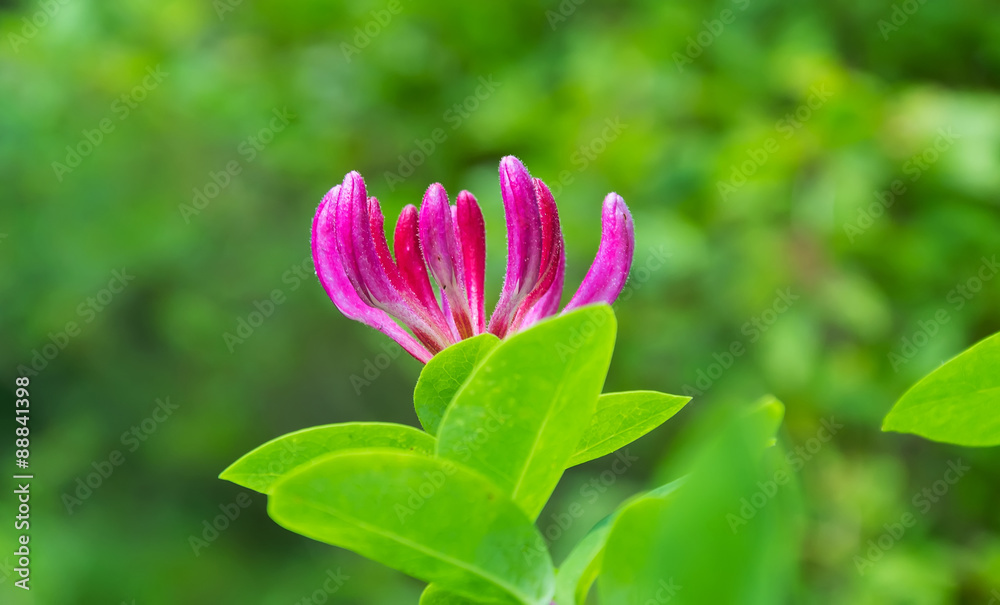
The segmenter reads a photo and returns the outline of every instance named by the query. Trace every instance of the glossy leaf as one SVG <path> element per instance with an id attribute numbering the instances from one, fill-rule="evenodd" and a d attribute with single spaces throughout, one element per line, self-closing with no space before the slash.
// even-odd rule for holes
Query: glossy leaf
<path id="1" fill-rule="evenodd" d="M 598 584 L 602 603 L 680 602 L 685 603 L 786 603 L 793 570 L 798 561 L 796 535 L 797 491 L 780 447 L 767 447 L 772 438 L 777 407 L 772 401 L 755 407 L 753 413 L 729 417 L 701 433 L 709 438 L 694 441 L 693 451 L 681 453 L 677 470 L 691 471 L 683 485 L 668 497 L 641 498 L 623 509 L 615 521 L 607 540 Z"/>
<path id="2" fill-rule="evenodd" d="M 455 394 L 475 368 L 500 341 L 497 337 L 489 332 L 461 341 L 436 354 L 424 367 L 418 379 L 414 392 L 414 403 L 416 412 L 421 424 L 427 432 L 433 435 L 437 433 L 442 417 Z"/>
<path id="3" fill-rule="evenodd" d="M 473 600 L 467 597 L 461 596 L 447 590 L 436 584 L 430 584 L 425 589 L 420 598 L 419 605 L 498 605 L 515 604 L 518 602 L 513 600 L 501 601 L 487 601 Z"/>
<path id="4" fill-rule="evenodd" d="M 265 494 L 270 493 L 271 486 L 281 477 L 301 465 L 324 455 L 341 450 L 375 447 L 400 449 L 430 455 L 435 450 L 435 440 L 429 434 L 409 426 L 389 423 L 357 422 L 319 426 L 290 433 L 274 439 L 256 448 L 236 461 L 220 474 L 220 478 Z"/>
<path id="5" fill-rule="evenodd" d="M 283 527 L 311 538 L 348 549 L 427 582 L 435 582 L 458 595 L 479 599 L 512 600 L 525 605 L 549 605 L 554 589 L 554 573 L 548 556 L 528 559 L 523 554 L 541 538 L 531 521 L 503 492 L 479 474 L 455 462 L 399 450 L 373 449 L 331 454 L 299 468 L 273 486 L 267 512 Z"/>
<path id="6" fill-rule="evenodd" d="M 600 570 L 602 557 L 606 540 L 611 528 L 610 518 L 606 518 L 589 532 L 574 548 L 560 567 L 556 580 L 556 604 L 561 605 L 582 605 L 586 603 L 588 593 Z"/>
<path id="7" fill-rule="evenodd" d="M 896 403 L 883 422 L 882 430 L 916 434 L 932 440 L 970 446 L 987 446 L 1000 445 L 1000 334 L 996 334 L 972 347 L 937 369 L 914 386 Z"/>
<path id="8" fill-rule="evenodd" d="M 439 455 L 465 463 L 487 476 L 513 498 L 532 519 L 536 518 L 553 490 L 591 418 L 606 375 L 614 343 L 616 320 L 609 306 L 598 305 L 583 308 L 562 316 L 546 320 L 505 340 L 491 352 L 458 392 L 447 411 L 439 429 L 437 451 Z"/>
<path id="9" fill-rule="evenodd" d="M 577 446 L 577 450 L 568 463 L 568 467 L 578 465 L 613 452 L 623 446 L 636 440 L 660 425 L 678 412 L 692 398 L 649 391 L 633 391 L 627 392 L 603 394 L 598 399 L 595 413 L 592 418 L 589 425 Z"/>
<path id="10" fill-rule="evenodd" d="M 561 605 L 584 605 L 593 583 L 600 572 L 604 548 L 613 523 L 619 514 L 637 501 L 647 498 L 665 499 L 685 481 L 681 479 L 629 500 L 613 513 L 599 522 L 591 530 L 574 548 L 559 568 L 556 580 L 556 604 Z"/>

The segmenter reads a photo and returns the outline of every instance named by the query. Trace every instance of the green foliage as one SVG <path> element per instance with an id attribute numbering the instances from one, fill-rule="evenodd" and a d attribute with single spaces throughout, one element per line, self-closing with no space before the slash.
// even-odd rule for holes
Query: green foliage
<path id="1" fill-rule="evenodd" d="M 355 423 L 318 427 L 279 437 L 245 455 L 223 472 L 220 477 L 270 495 L 268 511 L 274 520 L 292 531 L 348 549 L 433 584 L 426 589 L 420 602 L 445 604 L 479 602 L 547 604 L 555 592 L 555 570 L 533 523 L 569 463 L 576 464 L 610 452 L 638 438 L 676 413 L 689 399 L 647 391 L 599 395 L 614 347 L 617 319 L 608 305 L 593 305 L 547 320 L 500 342 L 495 338 L 471 339 L 443 351 L 425 367 L 415 392 L 415 406 L 429 431 L 443 414 L 436 440 L 429 432 L 386 423 Z M 600 568 L 600 556 L 610 523 L 594 531 L 571 556 L 561 575 L 562 593 L 585 596 Z"/>
<path id="2" fill-rule="evenodd" d="M 605 546 L 615 520 L 634 503 L 650 498 L 665 498 L 684 483 L 682 478 L 637 497 L 627 502 L 592 528 L 590 532 L 578 543 L 560 566 L 556 580 L 556 600 L 559 605 L 584 605 L 591 588 L 601 570 Z"/>
<path id="3" fill-rule="evenodd" d="M 393 448 L 429 455 L 433 453 L 436 445 L 433 436 L 408 426 L 385 423 L 356 422 L 314 427 L 287 434 L 266 443 L 243 456 L 220 474 L 221 478 L 265 494 L 269 493 L 273 484 L 281 477 L 289 473 L 299 466 L 327 454 L 341 450 L 367 448 Z"/>
<path id="4" fill-rule="evenodd" d="M 434 356 L 423 368 L 414 390 L 414 404 L 418 418 L 426 431 L 433 435 L 437 433 L 439 425 L 447 407 L 459 389 L 474 369 L 500 341 L 494 334 L 486 333 L 459 342 Z"/>
<path id="5" fill-rule="evenodd" d="M 987 446 L 1000 445 L 1000 334 L 996 334 L 970 348 L 934 371 L 915 385 L 901 397 L 883 421 L 883 430 L 916 434 L 933 440 L 969 446 Z"/>
<path id="6" fill-rule="evenodd" d="M 553 513 L 579 502 L 584 514 L 550 548 L 561 558 L 588 528 L 648 482 L 667 482 L 683 430 L 706 405 L 774 392 L 789 404 L 788 449 L 807 447 L 826 417 L 845 427 L 799 470 L 810 504 L 802 592 L 789 602 L 813 605 L 989 603 L 1000 588 L 1000 448 L 956 448 L 877 434 L 890 404 L 945 360 L 1000 329 L 1000 279 L 978 271 L 997 253 L 1000 215 L 1000 4 L 993 0 L 952 3 L 913 2 L 616 2 L 406 2 L 384 27 L 373 20 L 388 0 L 322 2 L 24 0 L 4 3 L 0 20 L 0 176 L 6 201 L 0 205 L 0 365 L 11 375 L 20 364 L 37 367 L 40 399 L 31 416 L 32 460 L 43 489 L 32 500 L 32 564 L 40 582 L 24 595 L 4 579 L 4 604 L 308 603 L 330 569 L 352 576 L 327 603 L 415 603 L 423 586 L 384 566 L 269 526 L 260 495 L 198 556 L 182 545 L 247 490 L 216 478 L 240 453 L 302 427 L 365 420 L 413 424 L 413 386 L 422 367 L 377 333 L 341 317 L 316 281 L 308 249 L 309 222 L 321 196 L 351 169 L 361 170 L 388 217 L 419 200 L 430 182 L 474 192 L 483 207 L 487 229 L 487 312 L 503 281 L 505 250 L 496 161 L 513 152 L 553 188 L 566 238 L 566 299 L 583 276 L 598 246 L 601 197 L 614 189 L 626 199 L 635 218 L 637 242 L 632 278 L 617 306 L 619 343 L 604 390 L 647 388 L 681 394 L 702 393 L 671 421 L 629 447 L 637 462 L 591 502 L 578 491 L 608 468 L 608 458 L 568 469 L 548 505 Z M 960 454 L 973 468 L 862 575 L 853 563 Z M 62 503 L 116 449 L 126 461 L 72 514 Z M 98 138 L 105 117 L 115 128 L 70 173 L 57 178 L 52 165 Z M 166 422 L 132 440 L 159 396 L 181 406 Z M 122 101 L 157 64 L 170 75 L 132 108 Z M 249 145 L 284 107 L 295 117 L 260 148 Z M 247 318 L 277 290 L 283 302 L 248 336 Z M 911 355 L 906 344 L 941 308 L 946 318 Z M 698 46 L 723 8 L 737 16 L 709 46 Z M 789 288 L 802 298 L 770 322 L 777 288 Z M 108 300 L 107 281 L 123 268 L 135 279 Z M 942 128 L 962 135 L 945 150 L 932 148 Z M 832 96 L 810 107 L 810 90 L 825 85 Z M 13 523 L 0 526 L 0 543 L 16 544 Z M 502 85 L 476 98 L 480 77 Z M 385 173 L 411 173 L 402 183 L 388 184 Z M 448 138 L 425 154 L 438 127 Z M 771 137 L 780 147 L 755 163 Z"/>
<path id="7" fill-rule="evenodd" d="M 273 487 L 267 511 L 280 525 L 309 537 L 349 549 L 428 582 L 440 582 L 459 595 L 492 599 L 512 598 L 525 605 L 548 605 L 554 583 L 551 561 L 546 557 L 527 558 L 521 554 L 541 539 L 528 517 L 502 492 L 478 474 L 454 462 L 402 451 L 373 449 L 330 454 L 292 472 Z"/>
<path id="8" fill-rule="evenodd" d="M 636 440 L 663 423 L 683 408 L 691 398 L 649 391 L 627 392 L 603 394 L 598 398 L 596 411 L 567 466 L 574 466 L 613 452 L 623 446 Z"/>
<path id="9" fill-rule="evenodd" d="M 611 527 L 610 523 L 611 519 L 605 519 L 591 530 L 574 548 L 559 568 L 556 580 L 556 602 L 561 605 L 582 605 L 586 603 L 587 596 L 600 571 L 605 543 Z"/>
<path id="10" fill-rule="evenodd" d="M 795 491 L 789 469 L 782 464 L 784 454 L 778 446 L 768 446 L 774 434 L 774 403 L 769 403 L 748 414 L 730 414 L 710 425 L 710 430 L 676 469 L 690 471 L 682 486 L 634 500 L 618 514 L 608 535 L 599 580 L 602 603 L 636 603 L 661 602 L 678 596 L 679 603 L 784 603 L 792 586 L 793 568 L 797 560 Z"/>
<path id="11" fill-rule="evenodd" d="M 419 605 L 476 605 L 483 602 L 473 600 L 466 597 L 460 596 L 443 588 L 436 584 L 429 584 L 422 593 L 420 598 Z"/>
<path id="12" fill-rule="evenodd" d="M 446 413 L 438 433 L 437 451 L 439 455 L 466 463 L 493 480 L 533 519 L 537 517 L 556 485 L 592 417 L 610 362 L 616 330 L 615 316 L 608 306 L 591 306 L 545 321 L 507 339 L 494 349 L 457 393 Z"/>

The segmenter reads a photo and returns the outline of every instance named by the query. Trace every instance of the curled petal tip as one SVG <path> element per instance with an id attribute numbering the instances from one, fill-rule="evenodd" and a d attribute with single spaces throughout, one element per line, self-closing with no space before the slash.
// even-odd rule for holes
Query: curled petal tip
<path id="1" fill-rule="evenodd" d="M 465 291 L 467 296 L 473 330 L 480 334 L 485 328 L 484 296 L 485 276 L 485 227 L 483 215 L 475 197 L 470 192 L 462 190 L 459 194 L 456 201 L 455 217 L 456 236 L 464 264 Z"/>
<path id="2" fill-rule="evenodd" d="M 565 308 L 564 312 L 586 305 L 600 303 L 612 304 L 617 298 L 625 284 L 632 264 L 635 243 L 633 222 L 631 214 L 623 199 L 617 193 L 609 193 L 605 198 L 602 210 L 602 236 L 597 254 L 580 287 Z"/>
<path id="3" fill-rule="evenodd" d="M 348 277 L 337 241 L 337 224 L 336 207 L 342 198 L 343 186 L 338 184 L 325 195 L 318 208 L 313 220 L 311 244 L 315 269 L 320 283 L 337 308 L 348 318 L 359 321 L 384 333 L 393 339 L 415 358 L 425 363 L 433 355 L 428 349 L 404 330 L 383 310 L 373 307 L 366 301 L 361 298 Z"/>
<path id="4" fill-rule="evenodd" d="M 523 164 L 513 156 L 506 156 L 500 161 L 499 172 L 508 236 L 508 257 L 504 283 L 499 300 L 490 319 L 489 330 L 500 337 L 506 334 L 518 306 L 535 286 L 540 276 L 542 257 L 542 224 L 537 196 L 532 178 Z"/>

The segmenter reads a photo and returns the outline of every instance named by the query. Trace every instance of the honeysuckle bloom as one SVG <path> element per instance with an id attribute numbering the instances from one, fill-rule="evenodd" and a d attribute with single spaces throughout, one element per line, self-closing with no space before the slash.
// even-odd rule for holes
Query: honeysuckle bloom
<path id="1" fill-rule="evenodd" d="M 548 187 L 539 179 L 533 178 L 519 160 L 510 155 L 500 161 L 499 176 L 507 226 L 508 259 L 504 282 L 498 303 L 487 321 L 484 296 L 485 264 L 485 227 L 482 212 L 473 194 L 461 190 L 452 206 L 443 186 L 435 183 L 428 188 L 419 209 L 407 204 L 395 225 L 392 253 L 384 233 L 384 218 L 377 198 L 369 197 L 362 176 L 354 171 L 346 175 L 342 183 L 329 191 L 319 205 L 312 225 L 312 252 L 318 279 L 338 309 L 346 316 L 387 334 L 419 361 L 426 363 L 434 354 L 463 339 L 486 332 L 503 338 L 557 313 L 563 290 L 565 263 L 564 241 L 554 199 Z M 626 282 L 634 255 L 634 230 L 632 217 L 622 197 L 610 192 L 603 201 L 602 234 L 596 258 L 563 312 L 594 303 L 614 303 Z"/>

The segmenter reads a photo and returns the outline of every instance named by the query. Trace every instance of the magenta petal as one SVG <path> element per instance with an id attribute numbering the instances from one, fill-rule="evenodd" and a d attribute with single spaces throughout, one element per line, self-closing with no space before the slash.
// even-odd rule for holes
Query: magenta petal
<path id="1" fill-rule="evenodd" d="M 384 217 L 378 201 L 375 197 L 368 197 L 368 206 L 372 236 L 375 246 L 376 255 L 391 284 L 398 292 L 408 292 L 408 287 L 392 258 L 384 231 Z"/>
<path id="2" fill-rule="evenodd" d="M 632 264 L 635 243 L 632 217 L 623 199 L 615 193 L 609 193 L 604 200 L 602 214 L 602 236 L 597 254 L 580 287 L 565 308 L 564 313 L 573 309 L 590 304 L 603 303 L 612 304 L 617 298 L 625 284 Z"/>
<path id="3" fill-rule="evenodd" d="M 420 209 L 418 222 L 420 243 L 430 272 L 440 286 L 446 315 L 450 315 L 454 325 L 457 339 L 466 338 L 473 335 L 469 306 L 465 290 L 464 265 L 461 251 L 456 240 L 456 232 L 453 223 L 453 211 L 449 204 L 446 192 L 440 184 L 433 184 L 427 190 Z"/>
<path id="4" fill-rule="evenodd" d="M 371 306 L 362 300 L 345 272 L 336 243 L 336 235 L 335 206 L 342 187 L 338 185 L 325 195 L 318 208 L 312 224 L 312 251 L 314 263 L 319 281 L 337 308 L 347 317 L 365 324 L 382 332 L 394 340 L 409 353 L 421 362 L 426 363 L 432 357 L 432 353 L 401 327 L 385 312 Z"/>
<path id="5" fill-rule="evenodd" d="M 469 191 L 461 191 L 457 197 L 455 218 L 456 232 L 464 263 L 465 287 L 471 314 L 472 325 L 476 334 L 482 333 L 485 329 L 485 309 L 484 302 L 485 274 L 485 224 L 481 210 L 474 196 Z"/>
<path id="6" fill-rule="evenodd" d="M 448 335 L 448 329 L 443 315 L 438 307 L 431 291 L 430 304 L 426 303 L 409 284 L 392 258 L 387 242 L 384 229 L 384 217 L 377 199 L 371 196 L 368 200 L 372 234 L 377 256 L 393 288 L 401 294 L 407 305 L 423 319 L 427 324 L 436 329 L 431 333 L 421 330 L 421 326 L 410 325 L 419 339 L 433 351 L 440 350 L 453 342 Z M 427 280 L 425 269 L 423 280 Z M 431 290 L 428 282 L 427 289 Z M 421 269 L 423 269 L 421 258 Z"/>
<path id="7" fill-rule="evenodd" d="M 336 203 L 335 218 L 338 250 L 347 276 L 356 289 L 359 296 L 370 305 L 384 310 L 410 328 L 433 354 L 444 348 L 453 341 L 451 337 L 429 321 L 427 317 L 411 307 L 406 291 L 401 291 L 391 279 L 378 255 L 375 239 L 372 234 L 372 222 L 364 181 L 358 173 L 352 172 L 346 176 Z"/>
<path id="8" fill-rule="evenodd" d="M 536 285 L 520 305 L 511 324 L 511 331 L 517 331 L 557 312 L 562 292 L 565 261 L 564 242 L 559 221 L 558 212 L 553 196 L 547 186 L 539 179 L 533 179 L 542 227 L 542 272 Z"/>
<path id="9" fill-rule="evenodd" d="M 531 177 L 524 165 L 516 157 L 506 156 L 501 160 L 499 170 L 502 196 L 504 204 L 508 238 L 508 257 L 504 283 L 499 300 L 489 323 L 489 331 L 502 338 L 507 332 L 517 306 L 532 289 L 538 280 L 541 267 L 542 234 L 539 207 Z"/>
<path id="10" fill-rule="evenodd" d="M 428 276 L 427 270 L 419 242 L 418 227 L 418 215 L 417 208 L 412 205 L 406 205 L 403 209 L 397 222 L 394 233 L 394 249 L 397 263 L 401 276 L 423 305 L 432 312 L 441 313 L 440 309 Z"/>

